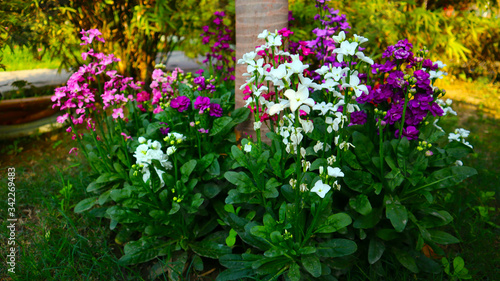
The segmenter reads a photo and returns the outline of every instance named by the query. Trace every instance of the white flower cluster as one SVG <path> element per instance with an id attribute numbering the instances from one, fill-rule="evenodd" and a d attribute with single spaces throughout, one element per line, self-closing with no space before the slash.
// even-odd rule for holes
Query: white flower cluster
<path id="1" fill-rule="evenodd" d="M 450 133 L 448 137 L 449 141 L 456 141 L 461 142 L 468 146 L 468 147 L 473 148 L 473 146 L 468 142 L 464 139 L 467 138 L 469 135 L 470 133 L 471 132 L 462 128 L 457 128 L 459 129 L 455 129 L 454 133 Z"/>
<path id="2" fill-rule="evenodd" d="M 320 180 L 316 182 L 314 186 L 311 190 L 311 192 L 315 192 L 316 194 L 322 198 L 324 198 L 327 192 L 333 187 L 326 183 L 323 183 L 323 181 L 321 178 Z M 326 181 L 328 181 L 328 178 L 333 177 L 333 178 L 344 177 L 344 174 L 339 167 L 332 167 L 328 166 L 327 169 L 327 173 L 324 177 L 326 178 Z M 336 179 L 332 184 L 335 189 L 340 190 L 340 186 L 337 181 Z M 319 171 L 320 175 L 324 173 L 324 168 L 320 167 Z"/>
<path id="3" fill-rule="evenodd" d="M 139 137 L 138 140 L 140 144 L 136 149 L 133 156 L 136 158 L 136 163 L 139 167 L 143 175 L 143 181 L 146 182 L 150 179 L 151 173 L 150 168 L 153 160 L 158 160 L 164 169 L 172 169 L 172 165 L 170 161 L 168 161 L 168 155 L 161 150 L 162 146 L 160 142 L 156 141 L 148 140 L 143 137 Z M 164 171 L 153 166 L 160 179 L 162 188 L 165 184 L 162 175 Z"/>
<path id="4" fill-rule="evenodd" d="M 444 112 L 443 116 L 446 116 L 448 113 L 456 116 L 458 114 L 452 109 L 451 105 L 453 101 L 450 99 L 446 99 L 448 100 L 444 101 L 440 99 L 436 99 L 436 103 L 442 108 Z"/>

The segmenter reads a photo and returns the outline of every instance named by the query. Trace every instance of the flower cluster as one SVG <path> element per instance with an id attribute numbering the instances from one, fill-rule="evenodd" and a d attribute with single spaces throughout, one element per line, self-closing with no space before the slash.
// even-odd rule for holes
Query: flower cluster
<path id="1" fill-rule="evenodd" d="M 165 73 L 162 69 L 158 68 L 153 71 L 152 78 L 153 80 L 150 86 L 152 90 L 152 97 L 151 104 L 154 108 L 153 113 L 157 113 L 161 112 L 174 95 L 174 91 L 173 84 L 178 81 L 183 72 L 181 69 L 177 68 L 170 73 Z"/>
<path id="2" fill-rule="evenodd" d="M 217 17 L 213 20 L 215 31 L 211 31 L 211 26 L 203 26 L 202 43 L 205 44 L 209 44 L 213 36 L 215 42 L 211 44 L 210 51 L 206 54 L 206 58 L 203 63 L 209 62 L 213 68 L 212 70 L 219 73 L 223 72 L 222 78 L 224 81 L 228 80 L 233 81 L 235 80 L 234 73 L 234 63 L 235 59 L 234 55 L 235 51 L 231 46 L 232 40 L 232 35 L 233 31 L 227 27 L 224 23 L 225 12 L 221 11 L 217 11 L 213 14 Z"/>
<path id="3" fill-rule="evenodd" d="M 170 170 L 168 169 L 172 169 L 172 163 L 168 159 L 169 154 L 165 154 L 162 150 L 162 146 L 160 142 L 155 140 L 156 141 L 149 140 L 139 136 L 138 140 L 140 144 L 136 149 L 133 156 L 135 157 L 136 161 L 136 166 L 132 166 L 142 173 L 142 178 L 145 183 L 147 183 L 151 177 L 151 167 L 153 167 L 159 178 L 161 183 L 162 188 L 165 184 L 162 174 L 166 172 L 162 169 Z M 157 167 L 153 165 L 153 160 L 157 160 L 161 165 L 163 169 Z"/>
<path id="4" fill-rule="evenodd" d="M 123 111 L 124 107 L 129 101 L 133 101 L 136 98 L 131 94 L 126 93 L 128 89 L 135 90 L 140 90 L 143 82 L 136 82 L 130 77 L 119 76 L 115 70 L 105 70 L 112 64 L 121 61 L 112 54 L 95 53 L 91 47 L 87 52 L 82 53 L 83 60 L 91 59 L 89 63 L 80 67 L 77 72 L 73 73 L 68 80 L 66 86 L 60 87 L 55 90 L 55 94 L 51 98 L 54 108 L 58 107 L 67 113 L 57 118 L 58 123 L 64 123 L 69 118 L 73 126 L 66 131 L 76 133 L 74 125 L 86 123 L 88 129 L 95 130 L 95 125 L 91 113 L 100 109 L 100 103 L 103 110 L 110 108 L 112 109 L 112 115 L 114 119 L 123 119 L 124 115 Z M 104 40 L 98 36 L 102 34 L 97 30 L 81 31 L 83 43 L 83 45 L 91 44 L 94 39 L 104 43 Z M 104 92 L 101 94 L 96 86 L 104 80 Z"/>

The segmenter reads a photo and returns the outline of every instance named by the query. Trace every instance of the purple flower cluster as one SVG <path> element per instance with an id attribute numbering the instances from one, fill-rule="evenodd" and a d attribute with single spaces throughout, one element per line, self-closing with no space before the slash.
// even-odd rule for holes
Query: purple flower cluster
<path id="1" fill-rule="evenodd" d="M 214 41 L 213 44 L 210 48 L 210 52 L 206 53 L 206 58 L 202 63 L 206 63 L 214 59 L 213 64 L 214 70 L 219 73 L 223 73 L 222 77 L 224 81 L 229 80 L 235 80 L 234 72 L 235 52 L 236 51 L 229 46 L 233 42 L 231 34 L 234 32 L 226 26 L 223 22 L 224 17 L 227 15 L 222 11 L 217 11 L 213 14 L 217 17 L 212 21 L 215 25 L 215 32 L 210 31 L 210 26 L 203 26 L 202 43 L 205 44 L 209 44 L 213 37 Z"/>
<path id="2" fill-rule="evenodd" d="M 436 116 L 441 116 L 444 114 L 443 110 L 435 101 L 435 96 L 428 71 L 437 68 L 431 61 L 415 56 L 411 49 L 414 46 L 406 40 L 400 40 L 395 46 L 389 46 L 382 56 L 388 60 L 383 64 L 374 64 L 372 67 L 372 74 L 381 74 L 381 80 L 373 87 L 369 87 L 369 94 L 363 94 L 356 100 L 360 103 L 369 103 L 373 104 L 380 110 L 387 111 L 383 121 L 397 129 L 395 135 L 399 138 L 400 130 L 400 124 L 404 121 L 402 135 L 411 140 L 418 138 L 419 128 L 429 114 Z M 418 68 L 420 62 L 422 62 L 422 66 L 426 66 L 426 70 Z M 408 69 L 414 69 L 413 73 Z"/>
<path id="3" fill-rule="evenodd" d="M 198 86 L 197 90 L 200 91 L 207 90 L 211 92 L 212 93 L 216 91 L 215 86 L 213 83 L 216 81 L 214 80 L 206 80 L 204 76 L 201 76 L 194 78 L 193 83 Z"/>
<path id="4" fill-rule="evenodd" d="M 123 108 L 126 103 L 135 99 L 133 95 L 127 95 L 125 91 L 129 88 L 136 90 L 140 90 L 143 83 L 134 81 L 133 78 L 120 76 L 115 70 L 105 71 L 109 64 L 121 61 L 112 54 L 108 55 L 101 53 L 94 53 L 93 48 L 81 55 L 84 60 L 91 58 L 89 63 L 80 67 L 77 72 L 73 73 L 65 86 L 57 88 L 51 99 L 53 103 L 53 107 L 67 112 L 56 120 L 60 123 L 63 123 L 70 118 L 73 124 L 81 124 L 86 123 L 88 129 L 96 130 L 88 109 L 97 110 L 96 104 L 101 103 L 104 110 L 112 106 L 112 115 L 114 119 L 124 118 Z M 83 45 L 91 44 L 94 39 L 104 43 L 104 40 L 99 37 L 101 34 L 97 29 L 87 31 L 83 30 L 82 35 Z M 100 94 L 95 86 L 96 76 L 102 75 L 109 80 L 105 81 L 104 86 L 104 93 Z M 66 131 L 71 132 L 71 127 Z"/>
<path id="5" fill-rule="evenodd" d="M 319 68 L 323 65 L 327 65 L 331 64 L 336 67 L 339 66 L 345 66 L 344 63 L 338 63 L 331 51 L 335 48 L 335 43 L 331 37 L 333 35 L 337 33 L 341 30 L 345 30 L 351 28 L 344 14 L 339 15 L 339 11 L 329 7 L 324 0 L 317 0 L 316 6 L 319 10 L 319 14 L 315 15 L 314 20 L 320 20 L 322 28 L 315 28 L 312 32 L 315 34 L 316 38 L 310 41 L 302 41 L 298 43 L 290 42 L 290 52 L 297 53 L 300 49 L 305 57 L 310 54 L 315 54 L 315 57 L 319 63 L 315 68 Z M 311 73 L 315 79 L 321 77 L 315 73 Z M 289 15 L 289 19 L 294 18 Z"/>
<path id="6" fill-rule="evenodd" d="M 178 75 L 183 73 L 181 69 L 177 68 L 169 75 L 160 69 L 154 69 L 152 76 L 152 82 L 150 85 L 153 95 L 151 105 L 156 106 L 152 113 L 158 113 L 164 110 L 161 107 L 162 102 L 166 102 L 171 98 L 174 93 L 172 86 L 178 79 Z"/>
<path id="7" fill-rule="evenodd" d="M 223 111 L 221 106 L 219 104 L 215 103 L 211 103 L 211 102 L 210 98 L 201 96 L 198 96 L 195 101 L 194 104 L 194 108 L 198 110 L 199 110 L 199 114 L 203 114 L 206 110 L 208 111 L 210 116 L 215 117 L 221 117 L 223 115 Z"/>
<path id="8" fill-rule="evenodd" d="M 188 97 L 184 96 L 180 96 L 171 100 L 170 104 L 170 108 L 171 107 L 178 110 L 178 112 L 183 112 L 187 110 L 190 107 L 191 103 L 190 99 Z"/>

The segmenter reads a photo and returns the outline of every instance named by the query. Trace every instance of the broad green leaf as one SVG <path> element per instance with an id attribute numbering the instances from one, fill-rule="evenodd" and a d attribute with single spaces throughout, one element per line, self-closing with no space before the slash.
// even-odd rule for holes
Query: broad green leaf
<path id="1" fill-rule="evenodd" d="M 398 199 L 394 199 L 386 195 L 384 198 L 384 202 L 386 206 L 386 216 L 391 222 L 396 231 L 401 232 L 404 230 L 408 221 L 408 213 L 406 207 L 400 203 Z"/>
<path id="2" fill-rule="evenodd" d="M 84 211 L 88 210 L 94 206 L 97 202 L 98 197 L 97 196 L 93 196 L 95 197 L 92 197 L 84 199 L 77 204 L 74 209 L 75 214 L 76 213 L 80 213 Z"/>
<path id="3" fill-rule="evenodd" d="M 171 242 L 158 239 L 154 238 L 142 238 L 137 241 L 132 241 L 127 243 L 124 248 L 124 255 L 119 259 L 118 263 L 121 265 L 130 265 L 142 263 L 146 262 L 160 256 L 164 256 L 170 252 Z"/>
<path id="4" fill-rule="evenodd" d="M 461 241 L 454 237 L 454 236 L 443 231 L 435 230 L 428 230 L 431 236 L 431 240 L 436 243 L 438 244 L 445 245 L 458 243 Z"/>
<path id="5" fill-rule="evenodd" d="M 344 180 L 348 187 L 353 190 L 362 193 L 367 190 L 374 184 L 374 181 L 371 174 L 367 172 L 361 170 L 357 171 L 353 171 L 346 166 L 345 165 L 342 169 L 345 175 Z"/>
<path id="6" fill-rule="evenodd" d="M 180 171 L 184 178 L 185 177 L 189 177 L 195 168 L 197 164 L 197 161 L 193 159 L 181 166 Z"/>
<path id="7" fill-rule="evenodd" d="M 210 241 L 203 241 L 199 242 L 194 242 L 190 244 L 191 249 L 197 254 L 201 256 L 210 258 L 215 259 L 217 259 L 224 255 L 232 253 L 231 252 L 231 247 L 230 249 L 227 245 L 216 243 L 218 242 Z"/>
<path id="8" fill-rule="evenodd" d="M 98 183 L 106 183 L 118 180 L 123 178 L 118 174 L 116 173 L 105 173 L 100 176 L 99 176 L 95 182 Z"/>
<path id="9" fill-rule="evenodd" d="M 297 263 L 293 262 L 290 266 L 288 273 L 287 271 L 287 276 L 290 281 L 299 281 L 301 277 L 300 271 L 300 267 Z"/>
<path id="10" fill-rule="evenodd" d="M 352 254 L 357 251 L 357 246 L 355 242 L 351 240 L 345 239 L 333 239 L 322 243 L 319 243 L 316 248 L 317 248 L 317 255 L 328 258 L 343 257 Z"/>
<path id="11" fill-rule="evenodd" d="M 427 179 L 427 183 L 425 187 L 429 189 L 440 189 L 445 188 L 452 187 L 463 181 L 465 179 L 469 177 L 477 174 L 477 171 L 473 168 L 465 166 L 454 166 L 446 168 L 437 171 L 431 174 Z"/>
<path id="12" fill-rule="evenodd" d="M 412 272 L 414 273 L 418 273 L 419 271 L 414 258 L 409 253 L 398 248 L 394 247 L 395 248 L 392 248 L 395 255 L 397 259 L 401 264 Z"/>
<path id="13" fill-rule="evenodd" d="M 371 211 L 368 215 L 364 216 L 362 215 L 356 218 L 353 224 L 354 229 L 355 228 L 362 229 L 369 229 L 374 227 L 380 221 L 382 214 L 382 209 L 380 208 L 376 208 Z"/>
<path id="14" fill-rule="evenodd" d="M 372 211 L 372 207 L 369 200 L 367 196 L 363 194 L 360 194 L 354 198 L 349 199 L 349 204 L 354 210 L 363 215 L 367 215 Z"/>
<path id="15" fill-rule="evenodd" d="M 224 174 L 224 176 L 228 181 L 237 186 L 238 191 L 242 193 L 251 193 L 257 190 L 252 180 L 245 172 L 239 172 L 229 171 Z"/>
<path id="16" fill-rule="evenodd" d="M 382 256 L 385 250 L 385 246 L 383 242 L 376 238 L 372 238 L 370 241 L 368 251 L 368 260 L 370 264 L 373 264 L 377 262 Z"/>
<path id="17" fill-rule="evenodd" d="M 353 140 L 353 144 L 355 147 L 354 151 L 360 162 L 364 165 L 370 165 L 371 163 L 372 153 L 374 149 L 374 146 L 371 140 L 367 137 L 361 133 L 356 131 L 352 134 Z"/>
<path id="18" fill-rule="evenodd" d="M 213 123 L 212 129 L 210 131 L 210 136 L 214 136 L 218 134 L 233 120 L 231 117 L 225 116 L 223 117 L 217 118 Z"/>
<path id="19" fill-rule="evenodd" d="M 321 276 L 321 264 L 319 259 L 318 256 L 314 255 L 305 255 L 301 256 L 301 261 L 304 267 L 312 276 L 317 278 L 317 277 Z"/>
<path id="20" fill-rule="evenodd" d="M 351 224 L 352 223 L 352 219 L 351 218 L 348 214 L 344 213 L 338 213 L 330 216 L 329 216 L 323 224 L 318 226 L 316 230 L 313 232 L 318 233 L 330 233 L 335 232 Z"/>

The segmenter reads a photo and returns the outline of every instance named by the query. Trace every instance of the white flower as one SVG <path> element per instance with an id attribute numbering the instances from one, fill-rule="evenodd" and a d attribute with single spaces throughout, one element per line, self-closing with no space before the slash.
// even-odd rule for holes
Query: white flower
<path id="1" fill-rule="evenodd" d="M 441 79 L 443 79 L 443 75 L 447 75 L 447 73 L 446 72 L 438 71 L 431 71 L 433 70 L 429 71 L 430 76 L 429 79 L 431 79 L 431 80 L 436 78 Z"/>
<path id="2" fill-rule="evenodd" d="M 270 35 L 266 37 L 268 38 L 266 40 L 269 46 L 281 46 L 282 44 L 282 37 L 281 35 L 271 34 Z"/>
<path id="3" fill-rule="evenodd" d="M 352 88 L 355 92 L 356 97 L 360 97 L 363 92 L 366 94 L 368 94 L 368 89 L 366 85 L 360 85 L 360 80 L 356 71 L 354 74 L 350 75 L 349 83 L 344 79 L 342 86 L 343 87 L 348 87 Z"/>
<path id="4" fill-rule="evenodd" d="M 302 147 L 300 149 L 300 153 L 302 158 L 305 158 L 306 154 L 306 149 Z"/>
<path id="5" fill-rule="evenodd" d="M 345 141 L 341 143 L 340 142 L 339 147 L 340 149 L 344 149 L 344 147 L 347 151 L 349 148 L 350 147 L 355 148 L 355 146 L 351 143 Z"/>
<path id="6" fill-rule="evenodd" d="M 324 198 L 326 194 L 331 188 L 329 185 L 323 183 L 322 180 L 320 180 L 316 182 L 314 186 L 310 191 L 315 193 L 322 198 Z"/>
<path id="7" fill-rule="evenodd" d="M 345 67 L 346 68 L 337 67 L 333 67 L 330 72 L 326 73 L 327 74 L 323 77 L 326 79 L 328 78 L 332 78 L 336 81 L 338 81 L 345 76 L 343 75 L 349 71 L 349 68 Z"/>
<path id="8" fill-rule="evenodd" d="M 362 36 L 360 36 L 356 34 L 354 34 L 354 41 L 359 43 L 360 44 L 370 41 L 368 39 Z"/>
<path id="9" fill-rule="evenodd" d="M 304 65 L 302 61 L 301 62 L 300 57 L 297 53 L 297 55 L 291 55 L 290 58 L 292 58 L 292 62 L 290 63 L 285 63 L 285 64 L 289 70 L 290 69 L 293 73 L 299 74 L 304 73 L 302 72 L 310 66 L 308 65 Z"/>
<path id="10" fill-rule="evenodd" d="M 327 158 L 327 162 L 329 165 L 333 165 L 334 162 L 336 162 L 336 156 L 333 155 Z"/>
<path id="11" fill-rule="evenodd" d="M 148 141 L 143 137 L 142 136 L 138 138 L 138 142 L 141 144 L 144 144 Z"/>
<path id="12" fill-rule="evenodd" d="M 298 128 L 293 132 L 292 132 L 290 136 L 290 140 L 295 147 L 297 145 L 302 141 L 303 137 L 303 136 L 300 131 L 301 129 L 302 128 Z"/>
<path id="13" fill-rule="evenodd" d="M 305 120 L 299 119 L 300 122 L 305 133 L 310 133 L 314 130 L 314 126 L 312 121 L 310 120 Z"/>
<path id="14" fill-rule="evenodd" d="M 269 33 L 267 29 L 264 29 L 257 37 L 260 39 L 264 39 L 268 37 L 270 33 Z"/>
<path id="15" fill-rule="evenodd" d="M 275 104 L 269 108 L 269 110 L 268 114 L 272 116 L 273 115 L 279 113 L 290 106 L 290 104 L 289 100 L 280 99 L 280 103 L 276 104 Z"/>
<path id="16" fill-rule="evenodd" d="M 295 187 L 297 180 L 292 178 L 291 178 L 289 182 L 290 185 L 293 189 Z"/>
<path id="17" fill-rule="evenodd" d="M 337 53 L 337 61 L 339 62 L 343 62 L 343 57 L 344 55 L 348 55 L 353 56 L 355 53 L 356 49 L 358 45 L 358 42 L 354 42 L 350 43 L 347 41 L 343 41 L 340 46 L 340 48 L 337 48 L 332 51 L 332 53 Z"/>
<path id="18" fill-rule="evenodd" d="M 257 53 L 252 51 L 252 52 L 247 53 L 243 55 L 242 59 L 240 59 L 238 60 L 238 64 L 248 64 L 252 62 L 253 63 L 255 58 L 257 54 Z"/>
<path id="19" fill-rule="evenodd" d="M 335 168 L 329 167 L 327 167 L 328 175 L 332 177 L 344 177 L 344 173 L 342 172 L 340 168 L 336 167 Z"/>
<path id="20" fill-rule="evenodd" d="M 445 64 L 441 61 L 436 61 L 435 64 L 437 64 L 439 69 L 443 68 L 447 65 Z"/>
<path id="21" fill-rule="evenodd" d="M 251 152 L 252 148 L 252 147 L 250 143 L 247 143 L 244 147 L 244 151 L 247 152 Z"/>
<path id="22" fill-rule="evenodd" d="M 256 121 L 258 122 L 254 122 L 254 129 L 255 131 L 261 128 L 262 122 L 260 121 Z"/>
<path id="23" fill-rule="evenodd" d="M 300 191 L 303 192 L 309 191 L 308 186 L 307 188 L 307 184 L 303 183 L 300 185 Z"/>
<path id="24" fill-rule="evenodd" d="M 450 133 L 448 137 L 448 138 L 450 142 L 453 141 L 460 141 L 460 135 L 455 133 Z"/>
<path id="25" fill-rule="evenodd" d="M 374 62 L 371 58 L 364 55 L 364 53 L 360 52 L 356 52 L 356 54 L 355 54 L 358 58 L 359 59 L 371 65 L 375 64 L 374 63 Z"/>
<path id="26" fill-rule="evenodd" d="M 343 42 L 346 38 L 345 36 L 345 32 L 343 31 L 342 31 L 336 36 L 332 36 L 332 40 L 333 38 L 334 42 L 339 43 Z"/>
<path id="27" fill-rule="evenodd" d="M 290 108 L 292 112 L 295 112 L 300 106 L 304 104 L 310 106 L 310 107 L 314 106 L 315 103 L 313 99 L 309 97 L 309 91 L 306 87 L 299 85 L 298 90 L 299 91 L 294 91 L 293 89 L 289 89 L 285 91 L 284 95 L 289 99 L 290 103 Z"/>
<path id="28" fill-rule="evenodd" d="M 326 104 L 324 101 L 323 102 L 315 104 L 313 107 L 313 110 L 317 110 L 320 111 L 319 115 L 325 115 L 331 110 L 333 110 L 333 104 L 331 103 Z"/>
<path id="29" fill-rule="evenodd" d="M 343 114 L 339 112 L 337 112 L 334 114 L 336 118 L 328 117 L 325 119 L 325 123 L 329 125 L 327 128 L 327 132 L 330 133 L 332 133 L 332 131 L 336 131 L 336 133 L 339 129 L 339 128 L 343 127 L 344 121 L 347 117 L 345 116 L 343 116 Z"/>
<path id="30" fill-rule="evenodd" d="M 456 166 L 463 166 L 463 162 L 459 160 L 458 159 L 455 163 Z"/>
<path id="31" fill-rule="evenodd" d="M 325 144 L 321 143 L 323 142 L 317 141 L 317 143 L 313 148 L 315 152 L 316 153 L 321 150 L 323 149 L 323 145 Z"/>
<path id="32" fill-rule="evenodd" d="M 150 146 L 152 150 L 161 150 L 162 145 L 161 144 L 160 142 L 155 140 L 156 141 L 152 142 Z"/>
<path id="33" fill-rule="evenodd" d="M 171 146 L 167 148 L 167 155 L 169 156 L 176 152 L 176 148 L 175 146 Z"/>
<path id="34" fill-rule="evenodd" d="M 455 130 L 455 133 L 459 134 L 462 138 L 467 138 L 469 135 L 470 133 L 471 132 L 462 128 L 459 128 Z"/>
<path id="35" fill-rule="evenodd" d="M 303 171 L 305 172 L 309 170 L 311 166 L 311 163 L 309 161 L 303 160 L 300 162 L 302 163 Z"/>
<path id="36" fill-rule="evenodd" d="M 325 89 L 331 92 L 335 92 L 337 90 L 334 87 L 339 85 L 339 83 L 334 81 L 333 79 L 326 79 L 326 80 L 322 85 L 321 83 L 321 88 Z"/>
<path id="37" fill-rule="evenodd" d="M 256 71 L 262 76 L 264 72 L 263 66 L 264 60 L 265 59 L 261 58 L 256 61 L 258 62 L 253 61 L 249 62 L 249 63 L 247 66 L 247 71 L 248 73 L 252 73 L 255 71 Z"/>
<path id="38" fill-rule="evenodd" d="M 316 73 L 320 75 L 325 75 L 330 69 L 331 68 L 325 65 L 324 65 L 319 69 L 315 70 Z"/>

